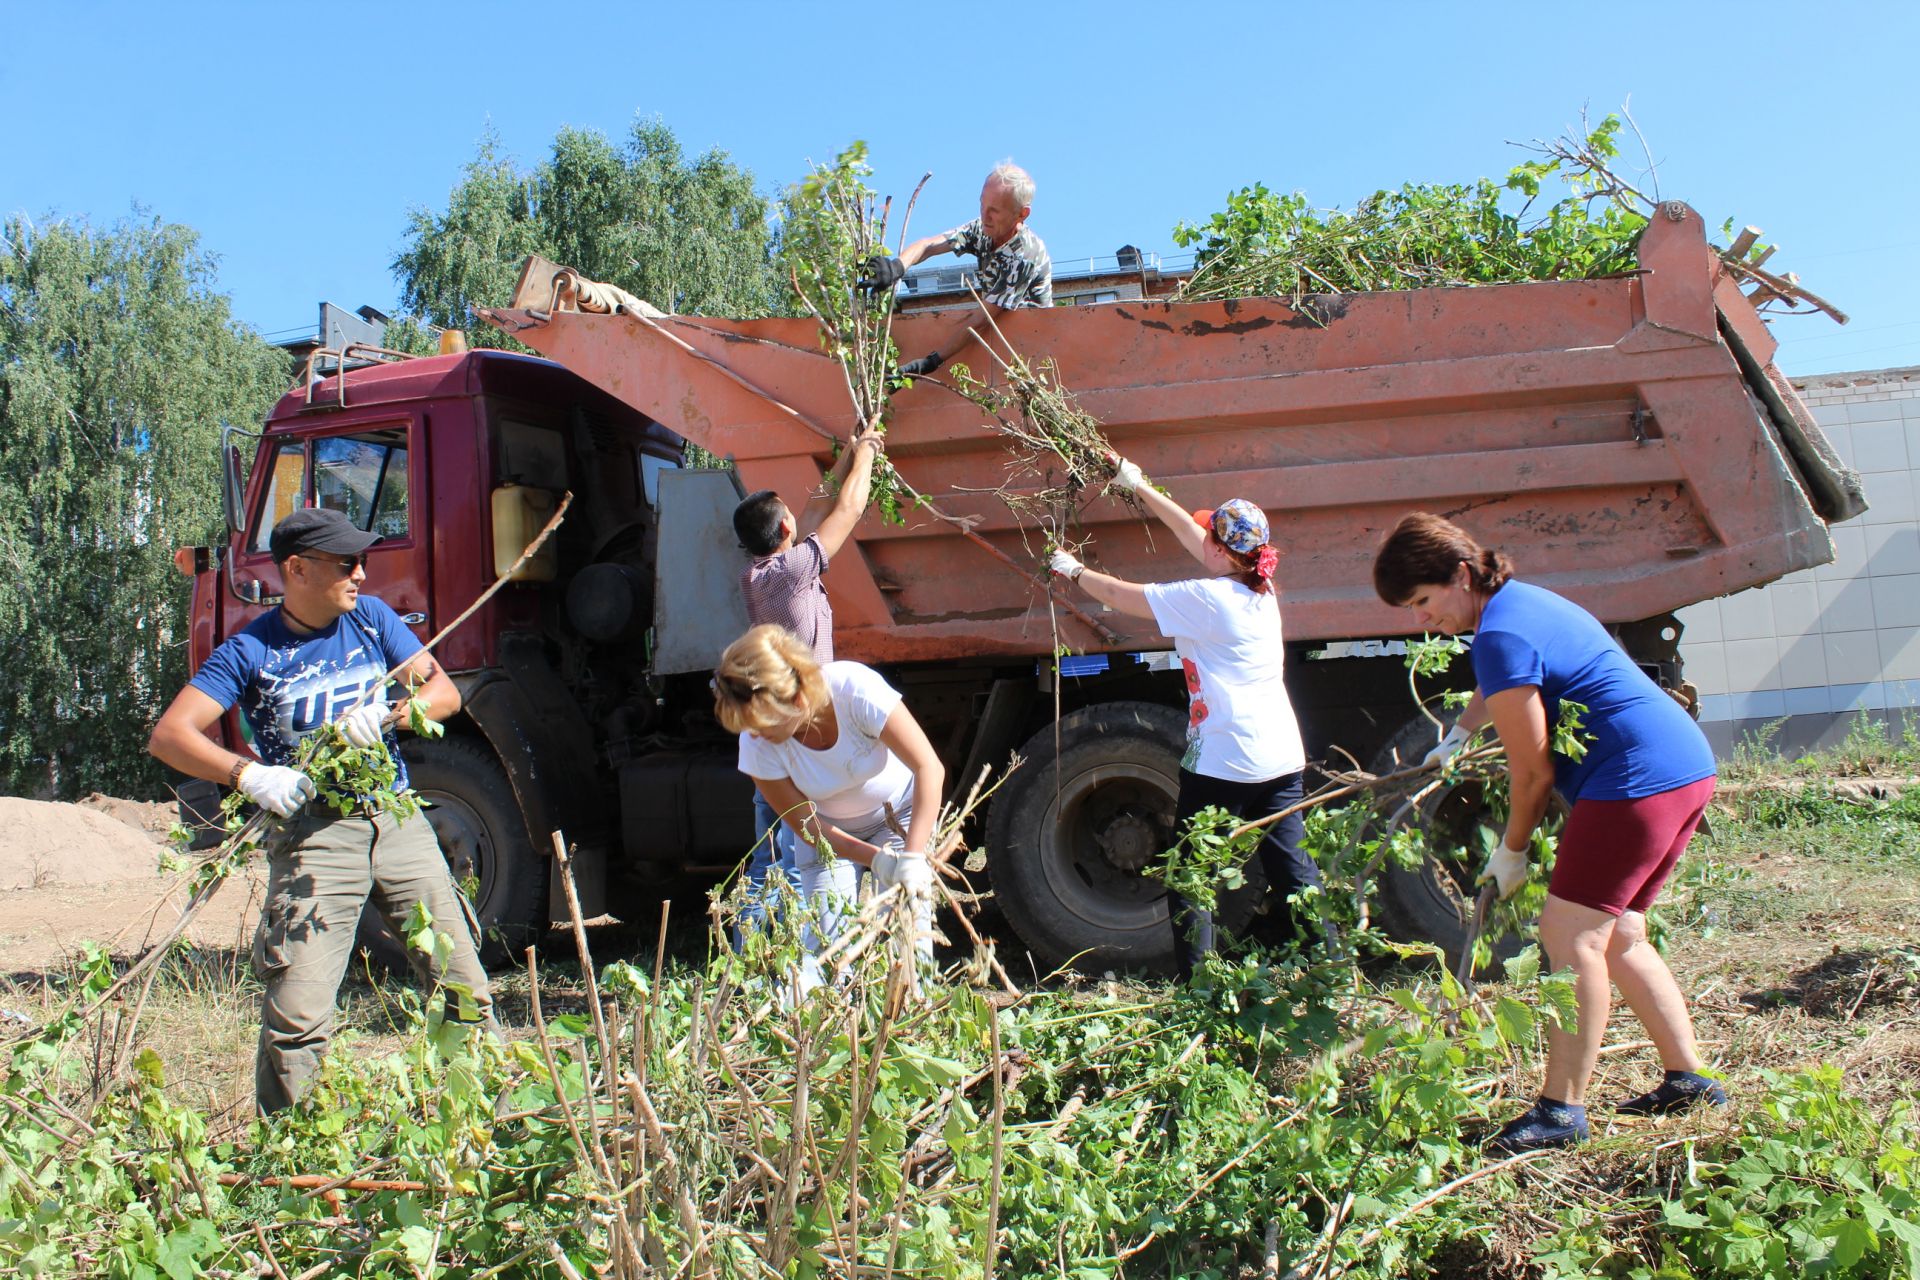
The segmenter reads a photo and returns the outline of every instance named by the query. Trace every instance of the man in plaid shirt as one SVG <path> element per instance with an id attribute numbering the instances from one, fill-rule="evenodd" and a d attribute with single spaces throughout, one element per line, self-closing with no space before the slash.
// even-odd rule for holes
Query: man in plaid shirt
<path id="1" fill-rule="evenodd" d="M 1036 184 L 1023 168 L 1005 160 L 988 175 L 980 195 L 980 217 L 963 225 L 910 244 L 896 257 L 878 255 L 868 261 L 867 288 L 890 292 L 910 267 L 934 255 L 950 252 L 977 257 L 976 285 L 981 301 L 998 314 L 1026 307 L 1052 307 L 1051 261 L 1043 242 L 1026 225 Z M 969 310 L 929 354 L 903 364 L 899 372 L 911 376 L 927 376 L 968 341 L 967 328 L 977 322 Z"/>

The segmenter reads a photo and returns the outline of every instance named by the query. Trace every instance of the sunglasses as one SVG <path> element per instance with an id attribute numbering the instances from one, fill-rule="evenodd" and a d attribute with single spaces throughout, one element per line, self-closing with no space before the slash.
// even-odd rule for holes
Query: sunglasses
<path id="1" fill-rule="evenodd" d="M 365 554 L 350 557 L 344 560 L 304 553 L 298 553 L 302 559 L 312 562 L 330 565 L 338 569 L 343 577 L 349 575 L 358 569 L 362 569 L 366 566 L 367 558 Z"/>

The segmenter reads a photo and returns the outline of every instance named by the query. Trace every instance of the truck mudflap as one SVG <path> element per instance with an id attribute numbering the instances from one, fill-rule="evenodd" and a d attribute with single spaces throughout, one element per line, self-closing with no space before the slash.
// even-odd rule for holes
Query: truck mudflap
<path id="1" fill-rule="evenodd" d="M 561 831 L 572 845 L 573 874 L 583 913 L 590 917 L 607 911 L 607 852 L 603 841 L 593 837 L 602 823 L 576 803 L 569 808 L 563 770 L 553 764 L 571 758 L 535 710 L 535 703 L 519 682 L 496 670 L 455 676 L 463 697 L 463 712 L 479 730 L 505 770 L 534 850 L 550 858 L 554 832 Z M 569 911 L 563 887 L 556 877 L 549 877 L 548 910 L 550 919 L 565 919 Z"/>

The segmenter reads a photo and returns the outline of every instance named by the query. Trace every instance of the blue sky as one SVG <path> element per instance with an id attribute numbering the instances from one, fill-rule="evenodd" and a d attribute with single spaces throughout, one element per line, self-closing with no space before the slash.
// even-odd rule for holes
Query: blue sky
<path id="1" fill-rule="evenodd" d="M 1793 374 L 1920 363 L 1920 308 L 1912 303 L 1920 253 L 1914 98 L 1920 7 L 1910 3 L 1510 5 L 1488 4 L 886 5 L 784 3 L 331 5 L 44 3 L 9 0 L 0 52 L 0 212 L 114 221 L 139 204 L 201 232 L 241 319 L 266 333 L 312 327 L 318 300 L 392 308 L 398 291 L 390 270 L 411 206 L 439 207 L 488 127 L 523 165 L 536 164 L 562 125 L 622 134 L 636 115 L 662 117 L 691 151 L 725 148 L 771 192 L 857 136 L 872 144 L 879 190 L 905 195 L 923 170 L 935 172 L 914 226 L 932 232 L 970 215 L 983 171 L 1009 154 L 1034 172 L 1040 188 L 1032 223 L 1058 259 L 1109 253 L 1124 243 L 1168 253 L 1172 225 L 1219 209 L 1229 191 L 1257 180 L 1337 205 L 1403 180 L 1461 180 L 1504 172 L 1521 154 L 1505 143 L 1558 134 L 1587 105 L 1597 117 L 1627 101 L 1653 147 L 1661 193 L 1693 202 L 1709 220 L 1758 224 L 1781 248 L 1773 263 L 1853 313 L 1844 329 L 1819 316 L 1781 319 L 1782 365 Z"/>

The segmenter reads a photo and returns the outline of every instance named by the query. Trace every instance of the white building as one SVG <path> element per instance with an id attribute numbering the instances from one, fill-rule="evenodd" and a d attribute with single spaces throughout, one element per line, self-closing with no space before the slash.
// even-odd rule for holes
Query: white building
<path id="1" fill-rule="evenodd" d="M 1870 510 L 1832 529 L 1837 557 L 1832 564 L 1796 573 L 1768 585 L 1679 610 L 1685 629 L 1681 650 L 1687 676 L 1701 693 L 1700 721 L 1716 751 L 1724 757 L 1744 738 L 1780 721 L 1774 745 L 1789 753 L 1839 741 L 1861 714 L 1885 717 L 1897 732 L 1905 723 L 1920 727 L 1920 524 L 1920 366 L 1792 379 L 1844 463 L 1860 472 Z"/>

